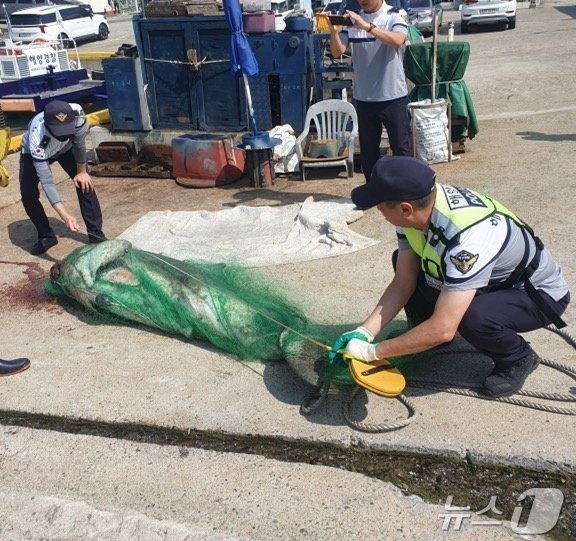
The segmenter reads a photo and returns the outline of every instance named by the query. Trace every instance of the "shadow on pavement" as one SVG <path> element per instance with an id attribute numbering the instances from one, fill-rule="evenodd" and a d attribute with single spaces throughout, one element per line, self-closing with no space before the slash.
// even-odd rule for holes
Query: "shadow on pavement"
<path id="1" fill-rule="evenodd" d="M 37 240 L 37 234 L 32 222 L 28 219 L 23 220 L 18 220 L 11 223 L 7 227 L 9 239 L 13 245 L 23 249 L 24 251 L 28 252 Z M 87 235 L 82 233 L 68 231 L 63 222 L 55 218 L 49 218 L 50 225 L 57 237 L 64 237 L 71 238 L 85 244 L 88 240 Z M 56 260 L 47 253 L 40 256 L 34 256 L 56 262 Z"/>
<path id="2" fill-rule="evenodd" d="M 524 132 L 517 132 L 517 135 L 521 136 L 524 140 L 541 141 L 559 142 L 568 141 L 576 141 L 576 133 L 572 134 L 548 134 L 540 132 L 526 131 Z"/>

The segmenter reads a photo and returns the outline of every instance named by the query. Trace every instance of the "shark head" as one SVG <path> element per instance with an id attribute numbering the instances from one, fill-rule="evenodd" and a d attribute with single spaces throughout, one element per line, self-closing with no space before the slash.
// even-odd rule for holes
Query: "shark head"
<path id="1" fill-rule="evenodd" d="M 53 265 L 50 271 L 50 286 L 53 291 L 63 293 L 73 298 L 85 307 L 98 310 L 100 302 L 97 297 L 102 294 L 97 282 L 103 279 L 110 282 L 130 283 L 136 279 L 123 264 L 123 259 L 132 247 L 130 242 L 123 240 L 110 240 L 94 245 L 86 246 L 78 249 L 69 254 L 65 259 Z"/>

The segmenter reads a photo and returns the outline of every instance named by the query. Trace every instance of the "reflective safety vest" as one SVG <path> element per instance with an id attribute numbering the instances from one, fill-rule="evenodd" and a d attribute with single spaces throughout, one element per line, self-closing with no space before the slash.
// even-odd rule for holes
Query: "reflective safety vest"
<path id="1" fill-rule="evenodd" d="M 405 228 L 404 233 L 412 249 L 421 259 L 422 270 L 432 282 L 443 282 L 445 274 L 444 256 L 446 251 L 459 242 L 460 233 L 498 213 L 511 218 L 525 231 L 527 227 L 517 216 L 495 200 L 477 193 L 470 189 L 436 183 L 437 194 L 429 228 L 430 239 L 425 232 L 412 228 Z M 527 244 L 526 250 L 530 249 Z"/>

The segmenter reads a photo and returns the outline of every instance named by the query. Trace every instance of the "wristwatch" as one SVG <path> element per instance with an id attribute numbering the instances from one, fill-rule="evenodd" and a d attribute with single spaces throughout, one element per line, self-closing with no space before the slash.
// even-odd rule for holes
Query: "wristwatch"
<path id="1" fill-rule="evenodd" d="M 370 23 L 370 25 L 368 29 L 367 28 L 367 33 L 371 33 L 376 26 L 372 23 Z"/>

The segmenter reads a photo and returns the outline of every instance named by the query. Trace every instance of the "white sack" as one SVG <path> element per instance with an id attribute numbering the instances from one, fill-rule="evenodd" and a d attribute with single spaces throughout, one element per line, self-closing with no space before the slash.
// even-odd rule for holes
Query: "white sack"
<path id="1" fill-rule="evenodd" d="M 413 118 L 412 125 L 416 157 L 431 164 L 449 161 L 449 135 L 447 111 L 447 102 L 443 99 L 436 100 L 431 106 L 431 100 L 427 99 L 419 102 L 413 102 L 409 104 L 410 111 Z M 418 107 L 422 105 L 426 105 L 426 107 Z"/>

